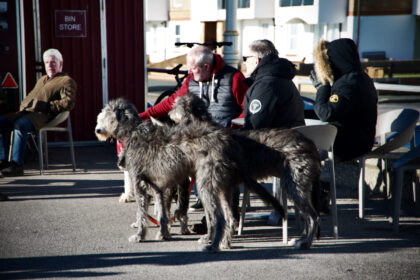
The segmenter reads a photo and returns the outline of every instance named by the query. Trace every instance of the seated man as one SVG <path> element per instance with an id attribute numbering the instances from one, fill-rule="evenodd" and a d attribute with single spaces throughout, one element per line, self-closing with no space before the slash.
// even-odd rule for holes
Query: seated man
<path id="1" fill-rule="evenodd" d="M 244 104 L 244 109 L 245 121 L 244 128 L 249 129 L 272 128 L 288 128 L 305 125 L 304 118 L 304 104 L 298 90 L 292 80 L 296 71 L 295 66 L 291 62 L 284 58 L 279 58 L 277 50 L 272 42 L 264 39 L 265 40 L 255 40 L 249 46 L 244 59 L 246 67 L 246 74 L 251 76 L 244 81 L 249 83 L 250 87 L 246 93 Z"/>
<path id="2" fill-rule="evenodd" d="M 73 109 L 75 102 L 75 95 L 77 87 L 76 82 L 66 73 L 62 72 L 63 64 L 63 59 L 61 53 L 55 49 L 50 49 L 44 52 L 43 57 L 45 68 L 47 74 L 41 77 L 32 90 L 21 103 L 19 112 L 0 117 L 0 169 L 3 176 L 23 176 L 23 166 L 28 136 L 28 132 L 34 132 L 38 130 L 52 119 L 59 113 Z M 14 133 L 14 139 L 12 145 L 11 162 L 8 162 L 9 155 L 10 137 L 12 130 Z"/>

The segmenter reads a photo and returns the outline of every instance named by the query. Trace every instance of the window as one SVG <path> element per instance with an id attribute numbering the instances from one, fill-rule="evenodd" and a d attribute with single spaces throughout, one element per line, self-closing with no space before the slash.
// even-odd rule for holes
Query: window
<path id="1" fill-rule="evenodd" d="M 174 8 L 178 8 L 182 7 L 182 0 L 173 0 L 173 6 Z"/>
<path id="2" fill-rule="evenodd" d="M 314 1 L 312 0 L 280 0 L 279 3 L 280 7 L 300 6 L 305 5 L 313 5 Z"/>
<path id="3" fill-rule="evenodd" d="M 180 42 L 180 32 L 181 34 L 180 29 L 181 29 L 180 25 L 175 25 L 175 41 L 176 43 Z"/>
<path id="4" fill-rule="evenodd" d="M 238 0 L 238 8 L 250 8 L 250 0 Z M 226 0 L 218 0 L 218 9 L 226 9 Z"/>
<path id="5" fill-rule="evenodd" d="M 298 24 L 290 24 L 289 34 L 290 38 L 290 42 L 289 49 L 292 50 L 296 50 L 298 45 Z"/>
<path id="6" fill-rule="evenodd" d="M 218 9 L 226 9 L 226 1 L 224 0 L 218 0 Z"/>
<path id="7" fill-rule="evenodd" d="M 262 36 L 267 37 L 268 35 L 269 24 L 268 23 L 264 23 L 261 25 L 262 35 Z"/>
<path id="8" fill-rule="evenodd" d="M 250 8 L 250 0 L 238 0 L 238 8 Z"/>

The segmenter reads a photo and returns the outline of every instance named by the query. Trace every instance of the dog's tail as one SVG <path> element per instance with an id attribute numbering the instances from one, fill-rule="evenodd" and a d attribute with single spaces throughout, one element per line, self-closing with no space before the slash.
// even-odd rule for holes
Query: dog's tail
<path id="1" fill-rule="evenodd" d="M 285 213 L 283 208 L 278 199 L 277 199 L 270 194 L 262 185 L 258 183 L 253 179 L 248 176 L 245 175 L 243 179 L 244 179 L 245 186 L 258 195 L 261 199 L 267 203 L 272 205 L 277 212 L 284 218 L 285 217 Z"/>

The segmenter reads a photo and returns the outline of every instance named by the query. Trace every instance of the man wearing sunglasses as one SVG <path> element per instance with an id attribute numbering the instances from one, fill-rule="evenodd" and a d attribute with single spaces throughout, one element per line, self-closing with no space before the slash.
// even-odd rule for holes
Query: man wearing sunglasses
<path id="1" fill-rule="evenodd" d="M 243 57 L 246 68 L 246 76 L 250 76 L 245 81 L 250 85 L 244 101 L 244 115 L 245 120 L 244 127 L 247 129 L 270 128 L 287 128 L 304 125 L 304 105 L 298 90 L 292 80 L 296 72 L 295 67 L 289 60 L 283 58 L 279 58 L 278 53 L 273 43 L 268 40 L 256 40 L 250 44 L 245 56 Z"/>

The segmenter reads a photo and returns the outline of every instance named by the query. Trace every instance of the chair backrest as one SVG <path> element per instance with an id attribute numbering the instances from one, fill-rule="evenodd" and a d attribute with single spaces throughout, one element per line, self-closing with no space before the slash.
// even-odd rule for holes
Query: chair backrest
<path id="1" fill-rule="evenodd" d="M 337 128 L 334 126 L 329 124 L 327 125 L 319 125 L 301 126 L 293 128 L 301 133 L 308 138 L 312 140 L 318 149 L 323 150 L 329 151 L 333 144 L 337 133 Z"/>
<path id="2" fill-rule="evenodd" d="M 54 127 L 58 125 L 68 119 L 70 113 L 68 112 L 70 111 L 64 111 L 60 113 L 43 127 L 44 128 L 50 127 Z"/>
<path id="3" fill-rule="evenodd" d="M 409 142 L 413 137 L 415 128 L 419 118 L 420 113 L 416 110 L 412 109 L 398 109 L 396 110 L 392 110 L 379 115 L 378 114 L 376 129 L 376 137 L 380 138 L 380 142 L 381 146 L 372 152 L 379 153 L 386 153 L 393 150 L 397 149 L 403 146 Z M 393 133 L 395 134 L 386 142 L 386 137 Z"/>
<path id="4" fill-rule="evenodd" d="M 419 116 L 419 112 L 413 109 L 409 109 L 397 109 L 386 112 L 378 115 L 376 127 L 376 136 L 379 137 L 391 132 L 401 132 L 414 123 L 417 123 Z"/>
<path id="5" fill-rule="evenodd" d="M 394 162 L 393 167 L 394 168 L 398 168 L 408 164 L 418 164 L 420 169 L 420 146 L 418 146 L 411 150 L 401 156 L 398 160 Z"/>

